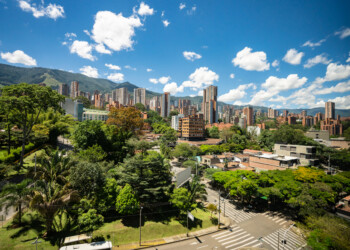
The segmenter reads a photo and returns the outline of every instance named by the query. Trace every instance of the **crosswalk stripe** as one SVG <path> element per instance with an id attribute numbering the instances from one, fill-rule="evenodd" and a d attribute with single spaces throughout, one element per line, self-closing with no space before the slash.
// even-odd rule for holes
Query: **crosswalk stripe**
<path id="1" fill-rule="evenodd" d="M 253 248 L 256 247 L 260 246 L 261 245 L 260 241 L 259 243 L 252 246 Z"/>
<path id="2" fill-rule="evenodd" d="M 227 246 L 224 248 L 229 248 L 240 244 L 245 242 L 254 238 L 253 236 L 237 243 Z"/>
<path id="3" fill-rule="evenodd" d="M 214 239 L 219 239 L 224 237 L 228 237 L 226 236 L 231 234 L 231 233 L 229 230 L 227 233 L 218 237 L 214 237 Z"/>
<path id="4" fill-rule="evenodd" d="M 274 221 L 277 223 L 285 219 L 283 218 L 279 218 L 281 219 Z"/>
<path id="5" fill-rule="evenodd" d="M 278 224 L 281 225 L 282 225 L 286 223 L 288 221 L 282 221 L 282 222 Z"/>
<path id="6" fill-rule="evenodd" d="M 233 242 L 235 242 L 246 237 L 249 237 L 251 235 L 249 234 L 245 235 L 244 235 L 240 237 L 230 241 L 223 243 L 221 244 L 224 245 L 229 244 Z"/>
<path id="7" fill-rule="evenodd" d="M 220 242 L 226 241 L 241 235 L 244 234 L 246 234 L 246 232 L 242 232 L 238 234 L 236 234 L 228 238 L 227 238 L 217 241 Z"/>
<path id="8" fill-rule="evenodd" d="M 227 233 L 227 231 L 225 231 L 214 235 L 211 236 L 214 237 Z"/>
<path id="9" fill-rule="evenodd" d="M 249 245 L 253 244 L 259 240 L 254 240 L 254 241 L 247 243 L 243 245 L 239 246 L 239 248 L 236 248 L 232 250 L 236 250 Z"/>

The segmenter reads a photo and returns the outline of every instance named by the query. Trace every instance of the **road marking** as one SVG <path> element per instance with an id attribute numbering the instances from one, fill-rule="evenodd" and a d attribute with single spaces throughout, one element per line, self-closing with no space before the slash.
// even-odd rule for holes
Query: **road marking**
<path id="1" fill-rule="evenodd" d="M 223 239 L 218 241 L 219 242 L 227 241 L 228 240 L 234 238 L 243 234 L 246 234 L 246 232 L 242 232 L 238 234 L 235 234 L 232 236 L 228 238 Z"/>
<path id="2" fill-rule="evenodd" d="M 282 225 L 286 223 L 287 222 L 289 221 L 281 221 L 283 222 L 279 223 L 279 225 Z"/>
<path id="3" fill-rule="evenodd" d="M 248 236 L 249 238 L 250 234 L 246 234 L 248 235 L 245 235 L 236 239 L 223 243 L 221 244 L 224 245 L 228 244 L 234 242 L 235 242 L 239 240 Z"/>
<path id="4" fill-rule="evenodd" d="M 251 244 L 253 244 L 259 240 L 255 240 L 253 241 L 240 246 L 239 247 L 234 249 L 235 250 L 239 249 L 245 246 L 247 246 Z M 259 242 L 259 244 L 260 244 L 260 243 Z"/>
<path id="5" fill-rule="evenodd" d="M 274 221 L 277 223 L 285 219 L 283 218 L 279 218 L 281 219 Z"/>
<path id="6" fill-rule="evenodd" d="M 225 231 L 214 235 L 211 236 L 214 237 L 219 236 L 228 232 L 229 231 Z"/>
<path id="7" fill-rule="evenodd" d="M 227 233 L 218 237 L 214 237 L 212 238 L 219 239 L 225 237 L 231 233 L 229 230 Z"/>
<path id="8" fill-rule="evenodd" d="M 194 245 L 198 244 L 198 242 L 194 242 L 189 245 Z"/>
<path id="9" fill-rule="evenodd" d="M 253 236 L 237 243 L 227 246 L 224 248 L 229 248 L 237 245 L 245 242 L 254 238 Z"/>
<path id="10" fill-rule="evenodd" d="M 204 245 L 204 246 L 199 247 L 196 249 L 202 249 L 200 248 L 208 247 L 208 245 Z"/>

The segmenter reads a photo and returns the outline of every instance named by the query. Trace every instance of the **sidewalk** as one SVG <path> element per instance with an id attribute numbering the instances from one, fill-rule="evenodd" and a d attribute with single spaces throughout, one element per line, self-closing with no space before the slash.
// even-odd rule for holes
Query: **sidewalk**
<path id="1" fill-rule="evenodd" d="M 117 246 L 113 246 L 113 250 L 126 249 L 140 249 L 161 245 L 173 243 L 177 242 L 191 239 L 213 233 L 228 227 L 231 225 L 231 221 L 228 217 L 224 217 L 222 213 L 221 216 L 221 226 L 219 230 L 217 226 L 214 226 L 204 229 L 193 232 L 190 232 L 188 238 L 186 234 L 182 234 L 164 238 L 151 241 L 144 241 L 140 247 L 139 244 L 132 243 L 134 244 L 129 244 Z"/>

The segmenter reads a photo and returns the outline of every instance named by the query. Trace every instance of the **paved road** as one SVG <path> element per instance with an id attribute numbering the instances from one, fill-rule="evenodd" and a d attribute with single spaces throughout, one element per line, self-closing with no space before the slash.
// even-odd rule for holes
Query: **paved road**
<path id="1" fill-rule="evenodd" d="M 225 209 L 225 215 L 231 219 L 230 229 L 224 230 L 208 235 L 176 243 L 156 247 L 148 248 L 149 249 L 201 249 L 205 250 L 210 249 L 239 249 L 243 247 L 253 247 L 269 249 L 271 250 L 284 249 L 292 250 L 299 249 L 306 245 L 305 239 L 303 239 L 293 231 L 293 222 L 287 217 L 280 213 L 270 212 L 260 213 L 252 211 L 246 211 L 238 208 L 228 200 L 221 197 L 221 206 L 222 216 Z M 216 191 L 208 188 L 208 202 L 217 204 L 218 206 L 219 195 Z M 282 240 L 286 240 L 287 244 L 282 246 Z"/>

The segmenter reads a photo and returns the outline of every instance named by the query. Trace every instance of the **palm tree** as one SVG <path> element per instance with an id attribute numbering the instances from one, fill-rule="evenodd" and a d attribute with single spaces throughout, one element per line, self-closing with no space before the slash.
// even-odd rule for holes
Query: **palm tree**
<path id="1" fill-rule="evenodd" d="M 200 179 L 197 177 L 196 177 L 190 182 L 189 189 L 191 196 L 191 201 L 193 202 L 197 202 L 198 200 L 202 201 L 206 201 L 207 199 L 207 193 L 205 188 L 205 184 L 200 183 Z"/>
<path id="2" fill-rule="evenodd" d="M 30 185 L 31 181 L 30 179 L 26 179 L 21 182 L 22 183 L 14 184 L 8 184 L 4 186 L 2 191 L 0 195 L 0 209 L 5 206 L 6 211 L 11 207 L 15 207 L 18 211 L 19 221 L 20 226 L 22 222 L 22 212 L 23 208 L 29 204 L 30 199 L 30 195 L 32 191 L 32 188 L 28 186 Z"/>
<path id="3" fill-rule="evenodd" d="M 32 201 L 30 203 L 31 208 L 38 211 L 43 217 L 45 221 L 47 235 L 53 231 L 53 223 L 55 216 L 59 212 L 63 210 L 65 205 L 78 200 L 78 192 L 70 188 L 70 186 L 67 178 L 69 174 L 69 170 L 73 162 L 69 156 L 65 156 L 64 151 L 52 150 L 46 150 L 46 154 L 41 156 L 38 160 L 38 165 L 35 172 L 30 172 L 36 181 L 36 189 L 34 193 Z"/>
<path id="4" fill-rule="evenodd" d="M 79 200 L 79 196 L 77 191 L 72 189 L 68 188 L 68 185 L 62 186 L 57 183 L 53 182 L 46 182 L 41 180 L 37 182 L 37 189 L 34 193 L 33 199 L 31 200 L 30 205 L 31 208 L 37 211 L 41 214 L 45 221 L 46 230 L 46 234 L 49 234 L 54 231 L 53 225 L 54 219 L 58 212 L 62 211 L 66 205 Z"/>

